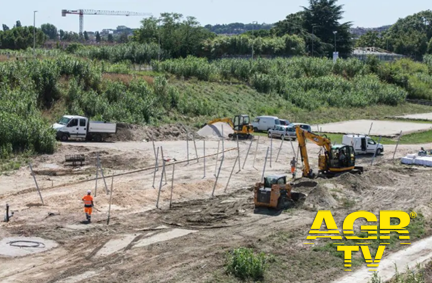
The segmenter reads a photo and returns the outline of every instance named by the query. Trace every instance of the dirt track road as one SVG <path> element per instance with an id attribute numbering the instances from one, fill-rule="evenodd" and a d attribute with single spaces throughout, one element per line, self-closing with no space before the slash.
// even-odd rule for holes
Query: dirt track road
<path id="1" fill-rule="evenodd" d="M 408 268 L 412 270 L 416 268 L 417 264 L 423 265 L 432 259 L 432 237 L 430 237 L 417 242 L 403 250 L 399 251 L 388 256 L 381 261 L 378 270 L 379 275 L 385 282 L 393 277 L 395 273 L 395 264 L 398 268 L 398 272 L 403 273 Z M 334 281 L 333 283 L 359 283 L 368 282 L 372 276 L 372 273 L 365 267 L 357 271 L 347 275 L 340 279 Z"/>

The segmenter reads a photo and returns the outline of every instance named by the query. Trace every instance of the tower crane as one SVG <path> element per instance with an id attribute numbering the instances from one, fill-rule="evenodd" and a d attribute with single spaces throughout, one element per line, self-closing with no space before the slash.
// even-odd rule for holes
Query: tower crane
<path id="1" fill-rule="evenodd" d="M 79 30 L 80 34 L 82 34 L 84 30 L 84 15 L 99 15 L 118 16 L 151 16 L 151 14 L 147 13 L 132 12 L 124 11 L 119 11 L 97 10 L 85 9 L 71 10 L 63 9 L 62 11 L 62 15 L 64 18 L 68 14 L 79 15 Z"/>

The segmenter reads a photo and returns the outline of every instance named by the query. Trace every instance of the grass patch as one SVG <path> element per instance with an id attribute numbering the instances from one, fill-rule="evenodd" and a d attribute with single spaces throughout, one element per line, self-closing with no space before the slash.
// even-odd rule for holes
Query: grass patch
<path id="1" fill-rule="evenodd" d="M 381 240 L 379 231 L 378 230 L 377 240 L 349 240 L 345 239 L 340 242 L 341 244 L 342 242 L 347 246 L 356 246 L 360 243 L 370 243 L 369 248 L 373 258 L 379 246 L 383 243 L 388 243 L 385 250 L 384 257 L 389 250 L 394 250 L 402 246 L 398 244 L 404 240 L 400 241 L 397 233 L 392 233 L 390 239 L 385 240 Z M 418 214 L 417 218 L 411 220 L 410 224 L 408 225 L 407 230 L 409 231 L 410 241 L 411 243 L 415 240 L 420 239 L 426 235 L 426 230 L 427 226 L 423 215 L 422 214 Z M 316 252 L 325 252 L 329 255 L 335 258 L 343 259 L 344 253 L 337 250 L 337 245 L 333 245 L 334 241 L 330 242 L 326 240 L 325 244 L 318 246 L 314 246 L 312 250 Z M 361 251 L 352 254 L 352 263 L 353 267 L 356 267 L 365 264 L 365 260 Z M 365 238 L 369 235 L 365 232 L 358 232 L 354 236 Z M 394 226 L 398 220 L 392 219 L 391 222 Z M 388 234 L 383 234 L 383 236 L 388 236 Z"/>
<path id="2" fill-rule="evenodd" d="M 420 144 L 431 143 L 432 141 L 432 130 L 427 131 L 409 134 L 405 135 L 402 135 L 399 144 Z M 333 144 L 341 143 L 342 142 L 343 134 L 322 133 L 324 134 L 329 138 L 330 138 Z M 397 142 L 397 138 L 391 139 L 393 138 L 388 138 L 382 137 L 380 143 L 384 145 L 395 145 Z M 379 141 L 379 137 L 375 136 L 370 136 L 377 142 Z"/>
<path id="3" fill-rule="evenodd" d="M 432 266 L 432 261 L 429 264 L 422 268 L 418 263 L 415 269 L 410 269 L 408 266 L 404 273 L 399 273 L 397 266 L 395 266 L 395 276 L 389 281 L 386 283 L 425 283 L 430 282 L 429 280 L 430 278 L 428 274 L 428 268 L 430 269 Z M 375 272 L 372 278 L 367 283 L 385 283 L 381 278 L 377 272 Z"/>
<path id="4" fill-rule="evenodd" d="M 226 264 L 226 270 L 227 274 L 231 274 L 240 279 L 245 280 L 245 279 L 262 280 L 264 277 L 264 273 L 267 267 L 267 262 L 273 258 L 269 257 L 262 253 L 255 254 L 252 249 L 243 248 L 239 248 L 227 253 Z"/>

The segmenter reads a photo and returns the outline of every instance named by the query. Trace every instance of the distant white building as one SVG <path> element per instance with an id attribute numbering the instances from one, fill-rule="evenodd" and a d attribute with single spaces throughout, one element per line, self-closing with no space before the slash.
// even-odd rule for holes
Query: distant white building
<path id="1" fill-rule="evenodd" d="M 384 61 L 392 61 L 398 59 L 404 58 L 406 56 L 387 51 L 383 49 L 375 47 L 362 47 L 358 48 L 355 48 L 351 56 L 360 60 L 365 61 L 369 55 L 376 56 L 379 60 Z"/>

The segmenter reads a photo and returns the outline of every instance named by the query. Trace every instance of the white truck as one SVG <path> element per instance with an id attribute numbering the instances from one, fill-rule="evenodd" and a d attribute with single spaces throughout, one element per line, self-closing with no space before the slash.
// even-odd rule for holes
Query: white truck
<path id="1" fill-rule="evenodd" d="M 347 145 L 351 145 L 353 146 L 356 153 L 357 154 L 373 154 L 376 152 L 377 156 L 384 152 L 384 148 L 382 144 L 376 142 L 371 138 L 369 136 L 363 135 L 356 135 L 350 134 L 352 135 L 344 135 L 343 137 L 342 144 Z"/>
<path id="2" fill-rule="evenodd" d="M 92 121 L 85 117 L 72 115 L 66 115 L 61 118 L 59 122 L 52 125 L 53 128 L 57 131 L 56 136 L 56 140 L 66 141 L 70 139 L 83 139 L 89 141 L 93 141 L 100 142 L 104 140 L 109 136 L 117 133 L 117 124 L 104 122 Z"/>

